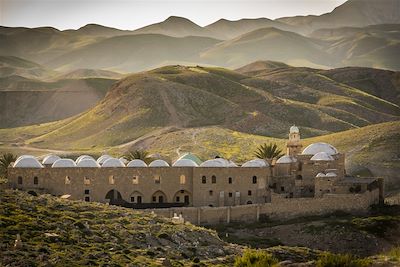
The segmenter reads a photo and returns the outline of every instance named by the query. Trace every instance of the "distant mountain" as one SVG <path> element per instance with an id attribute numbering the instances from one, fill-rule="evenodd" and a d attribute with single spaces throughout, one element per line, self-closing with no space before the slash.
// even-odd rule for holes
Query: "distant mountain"
<path id="1" fill-rule="evenodd" d="M 43 78 L 43 79 L 51 77 L 57 73 L 40 65 L 34 62 L 13 56 L 0 56 L 0 78 L 11 76 L 19 76 L 27 78 Z"/>
<path id="2" fill-rule="evenodd" d="M 231 39 L 243 34 L 262 28 L 271 28 L 271 27 L 283 30 L 290 31 L 296 31 L 295 27 L 284 23 L 272 20 L 265 18 L 260 18 L 256 19 L 242 19 L 234 21 L 227 20 L 225 19 L 221 19 L 211 24 L 206 26 L 205 29 L 209 30 L 214 33 L 215 33 L 218 38 L 226 40 Z"/>
<path id="3" fill-rule="evenodd" d="M 292 32 L 284 31 L 274 28 L 263 28 L 242 35 L 231 40 L 220 43 L 201 54 L 201 58 L 208 63 L 232 68 L 236 68 L 243 65 L 257 60 L 264 59 L 280 61 L 290 64 L 305 66 L 331 66 L 336 63 L 333 58 L 324 51 L 325 43 L 320 41 L 305 37 L 301 35 Z"/>
<path id="4" fill-rule="evenodd" d="M 140 71 L 168 64 L 187 64 L 199 62 L 199 54 L 221 41 L 211 38 L 194 36 L 181 38 L 173 37 L 157 34 L 136 34 L 103 39 L 95 43 L 80 47 L 64 54 L 48 62 L 47 65 L 53 68 L 65 71 L 76 69 L 88 68 L 97 69 L 105 69 L 126 72 Z"/>
<path id="5" fill-rule="evenodd" d="M 380 24 L 400 24 L 400 1 L 396 0 L 348 0 L 347 2 L 335 8 L 332 12 L 324 14 L 320 16 L 303 16 L 287 17 L 278 19 L 276 20 L 296 27 L 301 31 L 305 33 L 309 33 L 317 29 L 326 28 L 334 28 L 346 26 L 364 27 L 364 26 Z"/>
<path id="6" fill-rule="evenodd" d="M 108 27 L 96 24 L 88 24 L 76 30 L 66 30 L 62 32 L 67 33 L 74 35 L 77 34 L 92 36 L 110 37 L 114 36 L 123 35 L 127 35 L 132 33 L 132 31 L 126 30 L 122 30 L 110 27 Z"/>
<path id="7" fill-rule="evenodd" d="M 106 70 L 94 69 L 77 69 L 72 71 L 62 74 L 57 77 L 59 79 L 71 79 L 92 78 L 106 78 L 117 79 L 122 78 L 123 74 L 116 72 Z"/>
<path id="8" fill-rule="evenodd" d="M 188 19 L 182 17 L 172 16 L 162 22 L 149 25 L 139 29 L 132 32 L 138 34 L 160 34 L 175 37 L 200 36 L 206 37 L 219 38 L 219 35 L 211 31 L 196 24 Z"/>

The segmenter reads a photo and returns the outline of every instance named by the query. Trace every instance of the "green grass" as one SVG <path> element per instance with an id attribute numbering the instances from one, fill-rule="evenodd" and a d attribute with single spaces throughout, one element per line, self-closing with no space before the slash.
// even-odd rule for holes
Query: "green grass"
<path id="1" fill-rule="evenodd" d="M 316 265 L 318 267 L 364 267 L 371 266 L 372 261 L 367 259 L 361 259 L 349 254 L 336 254 L 326 253 L 322 255 L 321 255 L 319 259 L 317 260 Z"/>
<path id="2" fill-rule="evenodd" d="M 236 267 L 270 267 L 277 266 L 278 262 L 278 260 L 271 255 L 263 251 L 249 250 L 245 250 L 242 256 L 237 258 L 236 259 L 234 265 Z"/>

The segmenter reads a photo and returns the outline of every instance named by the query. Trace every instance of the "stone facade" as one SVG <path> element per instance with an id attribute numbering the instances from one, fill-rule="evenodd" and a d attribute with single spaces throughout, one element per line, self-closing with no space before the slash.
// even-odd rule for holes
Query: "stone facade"
<path id="1" fill-rule="evenodd" d="M 238 212 L 237 206 L 257 204 L 261 205 L 274 203 L 271 199 L 297 199 L 288 205 L 295 205 L 300 199 L 315 198 L 326 199 L 325 195 L 351 196 L 371 192 L 378 187 L 382 198 L 383 182 L 375 178 L 365 179 L 347 177 L 344 169 L 345 155 L 337 153 L 336 149 L 327 144 L 318 144 L 303 151 L 314 151 L 310 154 L 299 153 L 302 147 L 298 128 L 294 126 L 290 130 L 286 156 L 272 165 L 245 167 L 227 167 L 209 166 L 171 167 L 167 166 L 149 167 L 91 167 L 12 167 L 8 168 L 9 185 L 13 188 L 29 191 L 33 194 L 48 193 L 58 196 L 69 195 L 69 199 L 75 199 L 122 205 L 135 208 L 202 207 L 232 207 L 232 209 L 216 209 L 209 212 L 209 216 L 217 218 L 235 217 Z M 332 150 L 330 154 L 317 155 L 318 149 Z M 201 211 L 190 212 L 201 217 Z M 254 209 L 252 205 L 243 209 Z M 275 204 L 268 208 L 273 211 Z M 268 206 L 256 206 L 262 209 Z"/>

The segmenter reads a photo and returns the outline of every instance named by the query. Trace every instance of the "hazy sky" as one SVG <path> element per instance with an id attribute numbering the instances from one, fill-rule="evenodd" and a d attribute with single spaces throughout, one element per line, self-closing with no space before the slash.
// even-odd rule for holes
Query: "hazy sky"
<path id="1" fill-rule="evenodd" d="M 227 0 L 101 0 L 0 0 L 0 24 L 4 26 L 24 26 L 28 27 L 51 26 L 62 29 L 78 28 L 89 23 L 95 23 L 122 29 L 135 29 L 153 23 L 161 21 L 172 15 L 181 16 L 188 18 L 198 24 L 204 26 L 221 18 L 233 20 L 244 18 L 253 18 L 266 17 L 271 19 L 286 16 L 314 14 L 318 15 L 332 11 L 335 7 L 345 2 L 345 0 Z"/>

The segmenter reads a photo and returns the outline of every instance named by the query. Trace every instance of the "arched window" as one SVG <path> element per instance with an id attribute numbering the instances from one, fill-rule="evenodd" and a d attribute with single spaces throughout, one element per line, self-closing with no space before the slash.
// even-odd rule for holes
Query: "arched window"
<path id="1" fill-rule="evenodd" d="M 257 176 L 253 176 L 252 179 L 252 183 L 255 184 L 257 183 Z"/>
<path id="2" fill-rule="evenodd" d="M 181 175 L 180 178 L 180 184 L 185 184 L 186 183 L 186 179 L 185 175 Z"/>
<path id="3" fill-rule="evenodd" d="M 202 176 L 202 183 L 205 184 L 206 184 L 206 179 L 207 181 L 206 176 Z"/>
<path id="4" fill-rule="evenodd" d="M 37 176 L 34 176 L 34 183 L 36 186 L 39 182 L 39 180 Z"/>
<path id="5" fill-rule="evenodd" d="M 18 176 L 18 184 L 23 184 L 23 180 L 22 176 Z"/>
<path id="6" fill-rule="evenodd" d="M 214 175 L 212 175 L 212 183 L 215 184 L 216 182 L 216 176 Z"/>
<path id="7" fill-rule="evenodd" d="M 228 179 L 228 183 L 231 184 L 232 184 L 232 179 L 233 181 L 232 177 L 229 177 Z"/>

